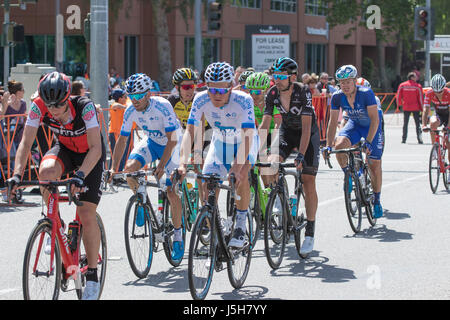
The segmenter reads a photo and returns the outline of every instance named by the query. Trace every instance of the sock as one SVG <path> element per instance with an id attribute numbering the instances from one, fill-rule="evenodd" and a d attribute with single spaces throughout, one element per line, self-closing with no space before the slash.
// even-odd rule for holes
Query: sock
<path id="1" fill-rule="evenodd" d="M 342 167 L 342 171 L 344 172 L 344 175 L 348 170 L 348 166 L 347 166 L 343 168 Z"/>
<path id="2" fill-rule="evenodd" d="M 97 268 L 88 268 L 88 269 L 86 273 L 86 281 L 91 281 L 98 282 Z"/>
<path id="3" fill-rule="evenodd" d="M 242 211 L 237 209 L 236 222 L 235 228 L 241 228 L 242 230 L 246 230 L 247 211 L 247 210 Z"/>
<path id="4" fill-rule="evenodd" d="M 305 229 L 305 236 L 314 237 L 315 223 L 315 221 L 311 221 L 307 220 L 307 223 Z"/>
<path id="5" fill-rule="evenodd" d="M 374 204 L 380 204 L 380 195 L 381 193 L 380 192 L 376 193 L 378 192 L 374 192 Z"/>
<path id="6" fill-rule="evenodd" d="M 182 234 L 182 229 L 181 227 L 177 229 L 176 227 L 174 230 L 174 236 L 173 241 L 178 241 L 182 242 L 183 241 Z"/>

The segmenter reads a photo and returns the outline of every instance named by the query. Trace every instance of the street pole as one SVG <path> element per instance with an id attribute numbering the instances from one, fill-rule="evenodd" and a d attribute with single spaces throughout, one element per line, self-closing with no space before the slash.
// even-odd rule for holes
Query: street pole
<path id="1" fill-rule="evenodd" d="M 202 47 L 202 39 L 201 18 L 202 20 L 201 11 L 201 5 L 202 1 L 200 0 L 195 0 L 195 62 L 195 69 L 197 69 L 199 73 L 200 72 L 201 72 L 203 68 L 202 63 L 202 55 L 201 51 Z"/>
<path id="2" fill-rule="evenodd" d="M 64 18 L 60 11 L 60 0 L 55 0 L 55 18 L 56 16 L 55 25 L 55 31 L 56 29 L 55 36 L 55 67 L 58 72 L 63 72 L 63 62 L 64 58 L 63 56 L 64 36 Z"/>
<path id="3" fill-rule="evenodd" d="M 4 25 L 3 23 L 4 29 L 3 27 L 4 33 L 4 65 L 3 84 L 3 88 L 5 89 L 7 85 L 9 76 L 10 58 L 10 48 L 8 40 L 8 30 L 9 26 L 8 25 L 10 22 L 10 1 L 8 0 L 4 0 Z"/>
<path id="4" fill-rule="evenodd" d="M 91 98 L 95 104 L 98 104 L 105 109 L 109 108 L 108 95 L 108 67 L 109 63 L 108 52 L 108 0 L 91 0 L 91 5 L 90 9 L 91 15 L 91 30 L 90 53 L 90 84 L 89 89 L 91 93 Z M 108 123 L 108 112 L 107 110 L 102 113 L 106 124 Z M 106 126 L 103 126 L 103 137 L 106 143 L 107 130 Z"/>
<path id="5" fill-rule="evenodd" d="M 430 14 L 429 20 L 427 38 L 425 45 L 426 56 L 425 67 L 425 79 L 424 83 L 425 87 L 428 87 L 431 76 L 430 75 L 431 72 L 430 67 L 430 42 L 431 30 L 431 26 L 433 22 L 431 21 L 432 17 Z M 431 9 L 431 0 L 426 0 L 426 5 L 427 9 Z M 427 11 L 430 12 L 430 10 Z"/>

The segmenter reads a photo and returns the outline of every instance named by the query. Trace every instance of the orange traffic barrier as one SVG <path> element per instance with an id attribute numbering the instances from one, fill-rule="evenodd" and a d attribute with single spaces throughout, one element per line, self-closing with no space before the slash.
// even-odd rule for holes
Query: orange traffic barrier
<path id="1" fill-rule="evenodd" d="M 316 118 L 319 129 L 320 137 L 321 144 L 327 143 L 326 142 L 326 138 L 327 128 L 329 120 L 330 114 L 330 105 L 328 104 L 328 100 L 330 100 L 326 97 L 313 97 L 312 99 L 312 103 L 315 110 Z"/>

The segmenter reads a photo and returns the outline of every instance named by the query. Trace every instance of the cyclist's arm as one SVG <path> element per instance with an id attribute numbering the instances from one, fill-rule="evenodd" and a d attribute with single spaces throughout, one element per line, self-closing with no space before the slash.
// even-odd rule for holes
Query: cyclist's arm
<path id="1" fill-rule="evenodd" d="M 371 143 L 372 143 L 379 126 L 379 118 L 377 105 L 372 105 L 367 107 L 367 111 L 370 119 L 370 126 L 369 131 L 367 136 L 367 140 Z"/>
<path id="2" fill-rule="evenodd" d="M 272 120 L 272 116 L 270 115 L 263 115 L 261 123 L 258 128 L 258 132 L 260 139 L 260 144 L 261 146 L 265 144 L 269 132 L 270 126 Z M 281 125 L 281 120 L 280 123 Z"/>
<path id="3" fill-rule="evenodd" d="M 339 108 L 338 110 L 334 110 L 332 109 L 330 113 L 330 118 L 327 130 L 327 146 L 332 146 L 335 138 L 337 126 L 339 115 Z"/>
<path id="4" fill-rule="evenodd" d="M 111 169 L 114 171 L 117 171 L 125 149 L 128 136 L 119 135 L 119 136 L 116 142 L 112 157 L 112 165 Z"/>
<path id="5" fill-rule="evenodd" d="M 423 108 L 422 119 L 422 127 L 426 127 L 426 126 L 428 123 L 428 117 L 430 110 L 430 105 L 426 105 L 426 103 Z"/>
<path id="6" fill-rule="evenodd" d="M 188 164 L 190 155 L 192 151 L 192 143 L 194 135 L 197 130 L 196 131 L 196 126 L 192 124 L 187 124 L 186 129 L 183 136 L 180 151 L 180 167 L 186 168 L 187 164 Z"/>
<path id="7" fill-rule="evenodd" d="M 14 174 L 22 175 L 22 174 L 25 169 L 27 161 L 28 155 L 30 151 L 38 131 L 38 127 L 26 125 L 23 133 L 22 138 L 15 156 L 14 170 Z"/>
<path id="8" fill-rule="evenodd" d="M 301 132 L 302 130 L 299 148 L 299 153 L 305 155 L 310 141 L 311 132 L 312 116 L 308 116 L 304 115 L 302 117 L 302 127 Z"/>
<path id="9" fill-rule="evenodd" d="M 89 150 L 79 170 L 83 172 L 87 176 L 95 166 L 98 162 L 101 157 L 102 153 L 102 140 L 100 132 L 100 126 L 91 128 L 86 131 Z"/>

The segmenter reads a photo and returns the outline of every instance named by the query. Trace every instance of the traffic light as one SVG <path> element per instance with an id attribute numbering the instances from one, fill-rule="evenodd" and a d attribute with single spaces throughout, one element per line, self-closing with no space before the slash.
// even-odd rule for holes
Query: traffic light
<path id="1" fill-rule="evenodd" d="M 85 40 L 88 44 L 90 42 L 91 34 L 90 15 L 92 14 L 88 13 L 86 19 L 84 21 L 84 25 L 83 34 L 85 38 Z"/>
<path id="2" fill-rule="evenodd" d="M 207 4 L 208 6 L 207 14 L 208 20 L 208 31 L 216 31 L 220 29 L 221 23 L 220 25 L 222 7 L 221 3 L 214 1 L 208 0 Z"/>
<path id="3" fill-rule="evenodd" d="M 434 40 L 434 22 L 435 20 L 434 9 L 425 7 L 415 7 L 415 40 L 424 40 L 422 41 L 430 40 Z"/>

